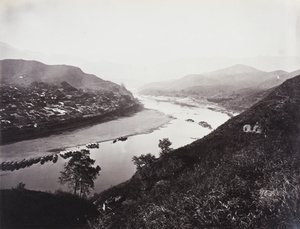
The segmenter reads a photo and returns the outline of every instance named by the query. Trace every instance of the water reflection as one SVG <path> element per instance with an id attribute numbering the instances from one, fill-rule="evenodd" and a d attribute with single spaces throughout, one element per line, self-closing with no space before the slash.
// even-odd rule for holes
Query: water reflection
<path id="1" fill-rule="evenodd" d="M 51 154 L 53 155 L 49 155 L 41 157 L 27 159 L 22 159 L 24 160 L 20 161 L 2 162 L 0 165 L 0 170 L 3 171 L 12 171 L 22 169 L 29 167 L 30 167 L 35 164 L 39 163 L 42 165 L 46 162 L 51 162 L 56 163 L 58 159 L 58 155 L 56 154 Z"/>
<path id="2" fill-rule="evenodd" d="M 39 157 L 27 159 L 24 159 L 20 161 L 12 161 L 2 162 L 0 165 L 0 171 L 13 171 L 26 168 L 39 163 L 42 165 L 47 162 L 51 162 L 56 163 L 58 159 L 58 156 L 62 157 L 63 159 L 67 159 L 73 156 L 78 151 L 63 151 L 58 154 L 57 153 Z M 88 143 L 86 146 L 87 149 L 99 149 L 99 143 Z M 83 148 L 81 151 L 86 152 Z"/>
<path id="3" fill-rule="evenodd" d="M 88 149 L 99 148 L 99 143 L 91 143 L 85 146 L 87 149 L 83 149 L 75 151 L 64 151 L 57 154 L 46 155 L 46 156 L 28 159 L 29 160 L 23 159 L 22 161 L 2 162 L 0 165 L 0 171 L 13 171 L 30 167 L 36 164 L 44 165 L 46 163 L 51 162 L 55 164 L 58 160 L 59 155 L 65 162 L 63 168 L 58 179 L 61 185 L 67 184 L 74 194 L 78 194 L 80 196 L 85 196 L 90 193 L 90 189 L 94 189 L 94 182 L 100 174 L 101 167 L 98 164 L 95 168 L 93 166 L 96 161 L 90 158 L 90 152 Z"/>

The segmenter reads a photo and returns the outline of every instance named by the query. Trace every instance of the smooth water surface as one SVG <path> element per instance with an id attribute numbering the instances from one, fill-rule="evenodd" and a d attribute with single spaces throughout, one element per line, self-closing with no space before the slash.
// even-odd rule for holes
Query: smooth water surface
<path id="1" fill-rule="evenodd" d="M 99 165 L 102 169 L 99 177 L 95 182 L 95 187 L 94 192 L 99 192 L 112 186 L 125 181 L 131 177 L 135 171 L 135 167 L 132 162 L 132 157 L 150 153 L 158 157 L 159 153 L 158 143 L 161 138 L 169 138 L 172 143 L 172 148 L 177 148 L 190 143 L 197 139 L 201 138 L 212 131 L 199 125 L 198 122 L 203 121 L 207 122 L 214 129 L 229 119 L 228 115 L 223 113 L 214 111 L 207 109 L 207 105 L 198 106 L 184 106 L 174 103 L 166 98 L 148 97 L 144 96 L 139 98 L 144 105 L 151 110 L 146 109 L 130 117 L 126 117 L 73 131 L 38 139 L 23 141 L 7 145 L 1 147 L 2 159 L 6 161 L 20 160 L 53 153 L 57 149 L 79 149 L 84 148 L 84 145 L 90 142 L 100 142 L 99 149 L 91 149 L 91 158 L 96 160 L 95 165 Z M 68 188 L 59 184 L 58 178 L 62 169 L 63 165 L 67 160 L 59 157 L 57 163 L 48 162 L 43 165 L 39 163 L 27 168 L 11 171 L 0 171 L 1 188 L 7 188 L 16 187 L 18 183 L 22 182 L 26 184 L 26 188 L 45 191 L 54 191 L 58 189 L 68 190 Z M 117 138 L 123 136 L 129 136 L 127 141 L 119 141 L 113 144 L 113 139 Z M 187 119 L 191 119 L 195 122 L 188 122 Z M 183 101 L 186 103 L 191 103 L 191 101 Z"/>

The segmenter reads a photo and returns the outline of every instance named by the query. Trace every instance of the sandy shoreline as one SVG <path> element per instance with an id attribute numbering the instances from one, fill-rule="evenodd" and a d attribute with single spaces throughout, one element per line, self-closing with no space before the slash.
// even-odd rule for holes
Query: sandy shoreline
<path id="1" fill-rule="evenodd" d="M 93 142 L 98 143 L 108 142 L 112 142 L 116 139 L 120 138 L 121 137 L 129 137 L 138 135 L 151 133 L 169 123 L 173 118 L 173 117 L 165 115 L 165 114 L 157 110 L 145 109 L 143 113 L 139 114 L 139 119 L 133 124 L 136 126 L 130 126 L 134 129 L 127 130 L 126 128 L 118 131 L 118 133 L 114 132 L 107 132 L 107 128 L 103 128 L 100 133 L 100 136 L 102 133 L 102 139 L 97 141 L 93 141 Z M 66 148 L 58 148 L 48 151 L 56 153 L 67 149 L 70 149 L 75 147 L 86 146 L 84 145 L 90 142 L 86 142 L 85 144 L 79 145 L 70 146 Z M 121 119 L 118 123 L 119 124 L 121 129 L 122 124 L 124 124 Z M 129 123 L 131 122 L 130 118 L 127 117 Z M 148 122 L 143 122 L 146 118 Z M 136 127 L 137 127 L 138 125 L 138 131 Z M 117 121 L 119 120 L 115 120 L 113 121 Z"/>
<path id="2" fill-rule="evenodd" d="M 7 161 L 18 160 L 26 158 L 41 156 L 51 153 L 78 146 L 82 146 L 90 142 L 99 142 L 97 143 L 112 141 L 117 138 L 124 136 L 130 137 L 136 135 L 149 133 L 165 125 L 171 121 L 172 117 L 168 116 L 163 113 L 156 110 L 145 109 L 128 117 L 123 117 L 110 121 L 86 127 L 76 130 L 42 138 L 27 140 L 1 146 L 1 161 Z"/>

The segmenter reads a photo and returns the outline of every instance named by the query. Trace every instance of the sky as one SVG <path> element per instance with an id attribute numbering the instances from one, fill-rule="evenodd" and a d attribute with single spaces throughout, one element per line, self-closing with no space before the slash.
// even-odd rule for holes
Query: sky
<path id="1" fill-rule="evenodd" d="M 62 0 L 0 0 L 0 40 L 19 49 L 35 51 L 47 54 L 64 54 L 83 58 L 93 61 L 106 61 L 123 64 L 150 64 L 176 60 L 183 58 L 193 58 L 211 56 L 246 57 L 259 56 L 300 56 L 300 0 Z"/>

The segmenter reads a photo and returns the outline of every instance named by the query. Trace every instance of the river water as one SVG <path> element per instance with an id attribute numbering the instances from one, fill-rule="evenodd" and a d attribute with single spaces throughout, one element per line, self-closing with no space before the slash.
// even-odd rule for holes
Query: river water
<path id="1" fill-rule="evenodd" d="M 159 155 L 158 139 L 169 138 L 172 143 L 172 148 L 177 148 L 188 144 L 206 135 L 229 119 L 230 117 L 225 113 L 208 109 L 212 105 L 208 104 L 199 105 L 187 99 L 178 99 L 176 103 L 168 98 L 164 97 L 158 97 L 140 96 L 139 99 L 144 105 L 146 109 L 132 116 L 120 118 L 106 123 L 98 124 L 80 129 L 75 131 L 54 135 L 44 138 L 29 140 L 2 146 L 1 149 L 1 161 L 17 161 L 27 158 L 32 158 L 49 154 L 65 149 L 80 149 L 85 148 L 85 144 L 92 142 L 99 142 L 99 149 L 91 149 L 91 158 L 96 160 L 95 165 L 99 165 L 101 169 L 100 175 L 95 182 L 95 188 L 92 192 L 100 192 L 112 186 L 128 180 L 135 172 L 135 167 L 132 162 L 132 157 L 150 153 L 156 156 Z M 15 187 L 21 182 L 26 183 L 26 188 L 43 191 L 68 190 L 67 186 L 62 186 L 58 181 L 63 165 L 67 160 L 59 157 L 57 163 L 49 162 L 42 165 L 39 163 L 26 168 L 12 171 L 0 171 L 0 176 L 1 188 L 8 188 Z M 123 136 L 128 136 L 127 141 L 119 141 L 113 144 L 113 139 Z M 212 129 L 206 128 L 198 124 L 200 121 L 204 121 L 211 125 Z"/>

